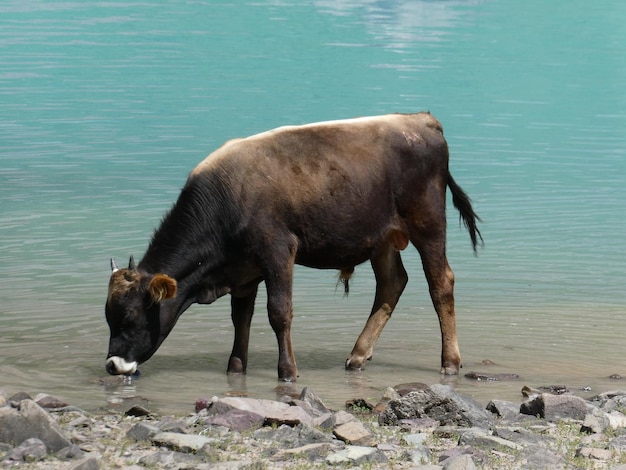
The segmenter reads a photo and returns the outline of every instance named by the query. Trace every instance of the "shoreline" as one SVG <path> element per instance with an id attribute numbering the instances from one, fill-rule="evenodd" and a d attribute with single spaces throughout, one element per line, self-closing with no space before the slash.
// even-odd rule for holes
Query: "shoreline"
<path id="1" fill-rule="evenodd" d="M 558 387 L 548 390 L 527 389 L 528 398 L 521 404 L 492 398 L 486 408 L 471 398 L 458 394 L 449 386 L 437 384 L 431 386 L 416 383 L 387 388 L 376 404 L 363 399 L 350 400 L 345 409 L 330 410 L 314 391 L 305 387 L 298 397 L 286 395 L 279 400 L 256 399 L 243 397 L 214 397 L 208 400 L 200 399 L 189 413 L 158 415 L 135 403 L 121 412 L 97 411 L 87 412 L 50 395 L 41 394 L 33 398 L 23 392 L 10 396 L 0 389 L 0 464 L 3 468 L 87 470 L 101 468 L 156 468 L 241 469 L 357 467 L 372 468 L 422 469 L 471 468 L 626 468 L 626 391 L 605 392 L 587 401 Z"/>

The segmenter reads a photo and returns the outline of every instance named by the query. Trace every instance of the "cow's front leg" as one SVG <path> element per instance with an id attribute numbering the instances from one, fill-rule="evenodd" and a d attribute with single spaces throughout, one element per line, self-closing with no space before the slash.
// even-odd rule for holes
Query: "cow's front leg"
<path id="1" fill-rule="evenodd" d="M 230 374 L 245 373 L 247 369 L 249 338 L 251 321 L 254 311 L 254 306 L 258 288 L 258 284 L 256 284 L 245 292 L 233 292 L 231 299 L 231 317 L 234 327 L 235 332 L 232 352 L 229 359 L 227 372 Z"/>
<path id="2" fill-rule="evenodd" d="M 271 293 L 271 289 L 268 284 L 268 312 L 270 324 L 276 335 L 279 353 L 278 364 L 278 379 L 288 382 L 295 381 L 298 375 L 297 368 L 292 346 L 291 333 L 291 326 L 293 314 L 291 296 L 291 288 L 288 292 Z"/>
<path id="3" fill-rule="evenodd" d="M 268 298 L 267 305 L 270 324 L 276 335 L 279 353 L 278 364 L 278 379 L 288 382 L 297 380 L 298 373 L 291 338 L 291 327 L 293 315 L 292 300 L 292 283 L 295 252 L 295 247 L 286 261 L 273 269 L 268 271 L 265 277 Z"/>

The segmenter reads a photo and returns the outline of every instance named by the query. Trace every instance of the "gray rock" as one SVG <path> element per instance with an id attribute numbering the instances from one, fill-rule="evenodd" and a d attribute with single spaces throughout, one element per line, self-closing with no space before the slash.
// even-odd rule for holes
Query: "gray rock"
<path id="1" fill-rule="evenodd" d="M 521 413 L 540 417 L 552 422 L 562 419 L 568 418 L 580 420 L 582 421 L 587 413 L 587 406 L 584 399 L 571 395 L 555 395 L 543 393 L 537 397 L 522 404 L 520 408 Z"/>
<path id="2" fill-rule="evenodd" d="M 186 453 L 167 451 L 158 451 L 142 457 L 139 461 L 142 466 L 162 468 L 162 467 L 169 468 L 194 468 L 194 464 L 198 464 L 201 460 L 196 457 L 196 456 Z"/>
<path id="3" fill-rule="evenodd" d="M 617 409 L 618 407 L 622 408 L 626 408 L 626 391 L 622 390 L 615 390 L 602 393 L 590 398 L 589 401 L 602 409 L 607 412 L 613 411 Z"/>
<path id="4" fill-rule="evenodd" d="M 442 466 L 443 470 L 474 470 L 477 468 L 475 464 L 471 455 L 467 454 L 463 454 L 458 456 L 450 458 L 442 462 Z"/>
<path id="5" fill-rule="evenodd" d="M 388 399 L 396 399 L 402 396 L 404 396 L 411 392 L 425 390 L 429 389 L 429 386 L 423 383 L 415 382 L 405 383 L 395 385 L 393 388 L 399 396 L 389 396 Z"/>
<path id="6" fill-rule="evenodd" d="M 439 421 L 434 420 L 430 418 L 417 418 L 413 419 L 400 419 L 397 424 L 405 430 L 422 432 L 434 432 L 440 425 Z"/>
<path id="7" fill-rule="evenodd" d="M 300 424 L 294 427 L 284 425 L 277 428 L 266 427 L 258 430 L 253 433 L 253 437 L 256 439 L 273 441 L 278 447 L 291 449 L 304 446 L 308 444 L 323 443 L 332 443 L 336 440 L 328 434 L 317 430 L 308 426 Z"/>
<path id="8" fill-rule="evenodd" d="M 78 445 L 73 444 L 62 449 L 56 453 L 56 457 L 62 460 L 81 459 L 85 456 L 85 452 L 82 451 Z"/>
<path id="9" fill-rule="evenodd" d="M 625 453 L 626 451 L 626 435 L 622 435 L 613 438 L 609 440 L 609 444 L 608 445 L 609 449 L 611 449 L 621 453 Z"/>
<path id="10" fill-rule="evenodd" d="M 187 425 L 186 421 L 174 418 L 175 417 L 167 417 L 156 424 L 160 431 L 165 432 L 169 432 L 180 433 L 184 434 L 189 432 L 189 429 Z"/>
<path id="11" fill-rule="evenodd" d="M 47 450 L 44 442 L 36 438 L 30 438 L 21 443 L 21 444 L 10 451 L 7 457 L 8 460 L 17 461 L 33 462 L 41 460 L 47 456 Z"/>
<path id="12" fill-rule="evenodd" d="M 271 425 L 280 425 L 285 424 L 290 426 L 294 426 L 300 424 L 305 424 L 311 426 L 313 425 L 313 417 L 302 408 L 299 406 L 289 406 L 287 409 L 279 411 L 275 413 L 269 414 L 264 418 L 266 422 Z"/>
<path id="13" fill-rule="evenodd" d="M 481 429 L 472 429 L 462 434 L 459 439 L 459 444 L 488 450 L 494 449 L 495 450 L 515 450 L 517 451 L 523 449 L 523 446 L 497 436 L 491 435 L 485 430 Z"/>
<path id="14" fill-rule="evenodd" d="M 402 436 L 402 441 L 411 446 L 418 446 L 423 445 L 426 440 L 432 435 L 428 433 L 415 433 L 413 434 L 406 434 Z"/>
<path id="15" fill-rule="evenodd" d="M 431 452 L 429 448 L 423 445 L 419 445 L 409 451 L 408 455 L 408 459 L 413 463 L 423 465 L 430 461 L 431 456 Z M 421 466 L 420 465 L 419 470 L 424 470 L 425 467 Z M 442 468 L 437 466 L 436 468 Z"/>
<path id="16" fill-rule="evenodd" d="M 550 436 L 521 427 L 496 427 L 494 431 L 495 436 L 499 437 L 526 447 L 542 446 L 545 447 L 554 447 L 556 444 L 556 439 Z"/>
<path id="17" fill-rule="evenodd" d="M 17 407 L 22 400 L 32 400 L 32 398 L 28 393 L 21 391 L 22 392 L 18 392 L 7 399 L 7 402 L 11 404 L 12 406 Z"/>
<path id="18" fill-rule="evenodd" d="M 581 427 L 581 432 L 590 433 L 594 433 L 598 434 L 601 433 L 611 425 L 611 422 L 608 414 L 596 407 L 592 407 L 592 410 L 586 414 L 583 423 Z"/>
<path id="19" fill-rule="evenodd" d="M 264 399 L 254 399 L 242 397 L 226 397 L 222 398 L 214 398 L 208 410 L 209 415 L 224 414 L 232 409 L 236 409 L 255 413 L 266 418 L 278 415 L 288 409 L 291 406 L 287 403 Z"/>
<path id="20" fill-rule="evenodd" d="M 341 425 L 335 428 L 333 434 L 339 439 L 349 444 L 360 446 L 370 446 L 374 444 L 372 435 L 368 429 L 359 421 L 353 421 Z"/>
<path id="21" fill-rule="evenodd" d="M 13 443 L 13 444 L 20 443 L 30 438 L 37 438 L 42 440 L 49 452 L 56 452 L 63 448 L 67 447 L 71 444 L 65 436 L 60 428 L 47 412 L 30 399 L 19 401 L 19 409 L 8 407 L 4 407 L 0 408 L 0 442 Z"/>
<path id="22" fill-rule="evenodd" d="M 235 409 L 231 409 L 226 413 L 209 417 L 205 422 L 205 424 L 216 426 L 222 426 L 232 430 L 240 432 L 248 430 L 254 430 L 260 428 L 265 423 L 265 418 L 259 414 L 249 411 Z"/>
<path id="23" fill-rule="evenodd" d="M 329 413 L 331 410 L 328 409 L 320 397 L 315 394 L 310 388 L 304 387 L 300 395 L 299 401 L 306 403 L 310 408 L 313 412 L 312 417 L 317 417 Z"/>
<path id="24" fill-rule="evenodd" d="M 137 441 L 142 441 L 147 440 L 161 432 L 159 428 L 145 422 L 139 422 L 134 425 L 126 434 L 127 438 Z"/>
<path id="25" fill-rule="evenodd" d="M 614 453 L 613 450 L 607 449 L 603 449 L 588 447 L 581 447 L 576 450 L 576 456 L 581 457 L 592 460 L 608 461 L 613 458 Z"/>
<path id="26" fill-rule="evenodd" d="M 326 463 L 333 465 L 344 464 L 361 465 L 371 463 L 386 463 L 388 459 L 383 453 L 372 447 L 354 446 L 346 446 L 345 449 L 330 455 L 326 458 Z"/>
<path id="27" fill-rule="evenodd" d="M 168 432 L 161 432 L 152 437 L 151 441 L 157 445 L 164 446 L 173 450 L 184 452 L 198 452 L 204 445 L 218 441 L 216 439 L 198 435 L 191 435 Z"/>
<path id="28" fill-rule="evenodd" d="M 615 429 L 626 428 L 626 416 L 622 413 L 618 411 L 612 411 L 606 414 L 609 420 L 611 429 Z"/>
<path id="29" fill-rule="evenodd" d="M 566 461 L 563 457 L 555 453 L 548 449 L 533 446 L 525 449 L 521 452 L 520 456 L 525 458 L 526 462 L 523 468 L 525 469 L 532 470 L 558 469 L 568 468 Z"/>
<path id="30" fill-rule="evenodd" d="M 358 421 L 358 419 L 353 415 L 347 412 L 342 410 L 330 415 L 325 415 L 327 418 L 322 420 L 323 417 L 320 417 L 319 420 L 314 420 L 313 424 L 319 426 L 324 429 L 332 429 L 338 426 L 351 422 Z"/>
<path id="31" fill-rule="evenodd" d="M 490 401 L 487 405 L 486 410 L 489 411 L 498 417 L 505 421 L 514 422 L 519 418 L 520 414 L 520 405 L 512 402 L 501 400 L 494 399 Z"/>
<path id="32" fill-rule="evenodd" d="M 483 409 L 481 404 L 469 397 L 463 396 L 455 392 L 453 388 L 447 385 L 435 384 L 429 388 L 440 397 L 451 400 L 458 408 L 463 417 L 470 422 L 470 426 L 474 426 L 487 428 L 493 425 L 493 419 L 490 413 Z"/>
<path id="33" fill-rule="evenodd" d="M 46 394 L 38 394 L 33 400 L 41 407 L 47 410 L 65 408 L 70 405 L 62 400 L 56 397 Z"/>
<path id="34" fill-rule="evenodd" d="M 379 424 L 384 425 L 397 425 L 400 420 L 422 418 L 427 417 L 437 421 L 443 426 L 463 426 L 468 427 L 475 426 L 488 428 L 492 423 L 492 419 L 489 413 L 481 407 L 479 403 L 469 398 L 458 395 L 448 386 L 436 384 L 429 389 L 413 391 L 399 399 L 389 401 L 386 408 L 379 416 Z"/>
<path id="35" fill-rule="evenodd" d="M 280 461 L 291 460 L 295 458 L 306 457 L 310 462 L 327 456 L 332 446 L 328 443 L 317 443 L 315 444 L 309 444 L 299 447 L 291 449 L 283 449 L 278 451 L 271 459 L 275 461 Z"/>
<path id="36" fill-rule="evenodd" d="M 93 456 L 87 456 L 69 466 L 66 470 L 99 470 L 100 466 L 97 458 Z"/>

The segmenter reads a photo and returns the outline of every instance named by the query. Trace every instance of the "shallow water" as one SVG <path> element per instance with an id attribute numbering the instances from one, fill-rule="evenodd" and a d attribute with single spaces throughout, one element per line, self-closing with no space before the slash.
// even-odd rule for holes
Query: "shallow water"
<path id="1" fill-rule="evenodd" d="M 232 339 L 227 300 L 189 310 L 137 380 L 119 387 L 101 386 L 109 332 L 102 315 L 111 255 L 121 264 L 132 253 L 140 257 L 161 217 L 176 198 L 190 168 L 224 141 L 282 125 L 392 112 L 430 111 L 442 121 L 450 145 L 452 174 L 474 200 L 487 246 L 474 258 L 466 231 L 458 229 L 457 214 L 450 209 L 449 258 L 455 272 L 459 338 L 466 371 L 517 372 L 519 381 L 483 383 L 439 376 L 440 337 L 416 252 L 410 247 L 403 255 L 411 280 L 365 371 L 347 374 L 342 365 L 365 321 L 373 296 L 374 283 L 369 265 L 358 268 L 347 300 L 336 286 L 336 273 L 298 268 L 296 275 L 294 341 L 300 374 L 296 387 L 310 386 L 332 406 L 359 395 L 376 400 L 385 386 L 402 382 L 451 380 L 458 390 L 484 401 L 495 396 L 519 400 L 522 385 L 567 384 L 572 390 L 591 386 L 592 393 L 622 386 L 607 376 L 626 373 L 624 358 L 626 191 L 626 94 L 626 5 L 616 0 L 593 5 L 577 0 L 562 5 L 536 1 L 331 1 L 222 4 L 217 2 L 57 2 L 8 0 L 0 7 L 0 387 L 7 391 L 51 392 L 87 408 L 106 406 L 125 397 L 144 397 L 152 408 L 165 411 L 188 411 L 197 397 L 230 393 L 269 398 L 275 394 L 277 349 L 260 296 L 253 326 L 249 372 L 243 381 L 224 375 Z M 482 366 L 484 358 L 498 365 Z"/>

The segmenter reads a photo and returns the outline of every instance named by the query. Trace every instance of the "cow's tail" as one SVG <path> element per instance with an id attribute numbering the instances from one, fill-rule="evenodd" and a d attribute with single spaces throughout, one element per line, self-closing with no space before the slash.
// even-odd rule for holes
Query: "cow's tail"
<path id="1" fill-rule="evenodd" d="M 459 185 L 455 181 L 450 173 L 448 171 L 448 186 L 451 191 L 453 204 L 459 212 L 459 216 L 469 233 L 473 247 L 474 252 L 476 253 L 478 244 L 484 244 L 483 238 L 477 226 L 477 222 L 481 220 L 475 212 L 472 206 L 471 200 Z"/>

